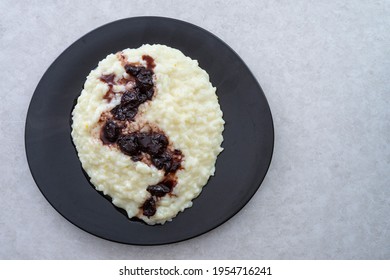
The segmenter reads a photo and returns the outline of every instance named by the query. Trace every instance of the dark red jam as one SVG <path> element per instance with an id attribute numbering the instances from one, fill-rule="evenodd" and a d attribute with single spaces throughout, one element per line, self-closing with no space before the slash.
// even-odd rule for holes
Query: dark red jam
<path id="1" fill-rule="evenodd" d="M 113 108 L 111 112 L 116 120 L 123 121 L 128 120 L 133 121 L 138 112 L 138 107 L 143 103 L 147 101 L 152 99 L 154 92 L 153 71 L 149 70 L 142 66 L 135 66 L 128 63 L 125 67 L 126 72 L 130 75 L 135 79 L 135 86 L 130 90 L 123 93 L 120 104 Z"/>
<path id="2" fill-rule="evenodd" d="M 100 78 L 100 80 L 110 85 L 113 85 L 114 83 L 115 74 L 111 74 L 107 75 L 102 75 Z"/>
<path id="3" fill-rule="evenodd" d="M 154 60 L 151 56 L 147 55 L 143 55 L 142 58 L 145 62 L 146 60 L 147 66 L 148 69 L 153 69 L 155 66 Z"/>
<path id="4" fill-rule="evenodd" d="M 120 135 L 118 138 L 117 143 L 121 151 L 125 154 L 131 156 L 138 156 L 142 153 L 148 154 L 151 160 L 151 162 L 156 168 L 160 170 L 164 170 L 166 174 L 172 173 L 177 171 L 181 167 L 182 154 L 177 152 L 178 150 L 171 151 L 171 150 L 167 148 L 168 144 L 168 140 L 166 136 L 162 133 L 152 132 L 147 133 L 143 132 L 132 132 L 134 133 Z"/>
<path id="5" fill-rule="evenodd" d="M 162 131 L 156 132 L 155 131 L 145 132 L 135 131 L 130 133 L 121 131 L 127 121 L 133 121 L 138 112 L 138 107 L 145 102 L 152 99 L 154 94 L 153 69 L 155 65 L 153 58 L 147 55 L 141 57 L 146 61 L 147 67 L 130 64 L 124 64 L 125 72 L 131 77 L 121 79 L 116 83 L 121 84 L 126 84 L 129 82 L 135 82 L 135 86 L 130 90 L 118 94 L 122 94 L 120 104 L 115 107 L 109 112 L 113 115 L 107 119 L 102 127 L 100 138 L 104 144 L 115 144 L 121 152 L 129 156 L 134 161 L 139 161 L 145 159 L 159 170 L 164 170 L 165 176 L 161 182 L 155 185 L 148 186 L 147 191 L 152 195 L 143 204 L 141 208 L 143 215 L 149 217 L 155 215 L 156 211 L 156 201 L 167 194 L 171 193 L 176 183 L 176 171 L 180 169 L 183 156 L 180 150 L 169 148 L 169 141 L 166 135 Z M 109 89 L 103 98 L 110 101 L 115 94 L 112 90 L 113 85 L 115 85 L 115 74 L 101 75 L 100 80 L 108 84 Z"/>
<path id="6" fill-rule="evenodd" d="M 153 216 L 156 212 L 156 202 L 152 196 L 151 198 L 147 199 L 142 206 L 143 214 L 144 215 L 148 217 Z"/>
<path id="7" fill-rule="evenodd" d="M 115 143 L 119 136 L 120 130 L 119 126 L 114 122 L 111 120 L 110 120 L 106 122 L 103 128 L 101 138 L 105 140 L 102 142 L 109 143 Z"/>

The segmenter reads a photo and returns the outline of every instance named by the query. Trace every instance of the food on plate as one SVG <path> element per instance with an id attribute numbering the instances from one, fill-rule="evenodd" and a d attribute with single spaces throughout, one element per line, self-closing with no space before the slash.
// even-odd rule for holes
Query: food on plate
<path id="1" fill-rule="evenodd" d="M 144 45 L 136 49 L 126 49 L 115 54 L 110 54 L 98 64 L 97 68 L 90 72 L 72 114 L 72 138 L 82 165 L 96 189 L 111 197 L 114 205 L 125 210 L 130 218 L 138 218 L 149 224 L 164 224 L 185 209 L 192 206 L 192 200 L 198 196 L 210 177 L 214 175 L 216 159 L 222 149 L 224 122 L 215 89 L 210 82 L 208 74 L 200 68 L 197 61 L 187 57 L 179 50 L 162 45 Z"/>

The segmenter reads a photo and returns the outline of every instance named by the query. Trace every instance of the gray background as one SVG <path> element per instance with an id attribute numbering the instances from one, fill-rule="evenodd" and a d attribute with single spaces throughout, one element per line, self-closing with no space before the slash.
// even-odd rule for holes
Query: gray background
<path id="1" fill-rule="evenodd" d="M 1 157 L 0 174 L 1 189 L 0 202 L 0 259 L 109 259 L 113 258 L 140 259 L 390 259 L 390 37 L 390 1 L 127 1 L 19 1 L 1 0 L 0 35 L 1 94 L 0 111 L 0 153 Z M 37 188 L 28 169 L 24 147 L 24 126 L 28 105 L 36 86 L 46 69 L 62 51 L 84 34 L 106 23 L 122 18 L 141 15 L 159 15 L 185 20 L 209 30 L 227 43 L 243 58 L 259 81 L 267 97 L 273 114 L 276 134 L 274 157 L 268 174 L 259 191 L 242 211 L 222 226 L 197 238 L 177 244 L 153 247 L 127 246 L 99 239 L 77 228 L 60 216 L 47 202 Z"/>

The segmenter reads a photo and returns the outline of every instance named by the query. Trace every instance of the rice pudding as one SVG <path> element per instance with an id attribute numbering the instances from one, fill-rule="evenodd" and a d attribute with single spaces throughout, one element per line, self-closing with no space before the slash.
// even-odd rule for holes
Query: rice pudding
<path id="1" fill-rule="evenodd" d="M 210 82 L 208 74 L 198 66 L 198 62 L 188 57 L 176 49 L 162 45 L 144 45 L 136 49 L 126 49 L 115 54 L 110 54 L 98 64 L 97 68 L 90 72 L 72 114 L 72 137 L 82 165 L 96 189 L 111 197 L 114 205 L 125 210 L 130 218 L 136 217 L 151 225 L 164 223 L 171 220 L 180 212 L 192 205 L 192 200 L 197 197 L 215 171 L 215 163 L 218 155 L 222 150 L 224 122 L 215 89 Z"/>

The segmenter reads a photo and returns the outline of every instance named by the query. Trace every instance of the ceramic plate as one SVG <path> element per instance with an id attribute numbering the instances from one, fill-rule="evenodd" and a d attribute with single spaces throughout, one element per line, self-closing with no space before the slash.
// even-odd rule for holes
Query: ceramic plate
<path id="1" fill-rule="evenodd" d="M 259 188 L 267 172 L 273 152 L 274 134 L 271 112 L 264 94 L 256 79 L 242 60 L 229 46 L 208 31 L 191 24 L 173 19 L 157 17 L 138 17 L 120 20 L 103 26 L 87 34 L 75 42 L 56 59 L 43 76 L 33 95 L 28 112 L 25 131 L 25 140 L 28 162 L 36 184 L 50 204 L 66 219 L 83 230 L 102 238 L 127 244 L 148 245 L 164 244 L 181 241 L 200 235 L 220 225 L 236 214 L 251 198 Z M 174 220 L 163 225 L 149 226 L 143 223 L 130 220 L 104 196 L 92 187 L 83 171 L 71 138 L 71 113 L 75 100 L 79 95 L 89 72 L 96 67 L 98 62 L 109 54 L 128 48 L 136 48 L 146 43 L 153 44 L 164 44 L 180 50 L 186 55 L 198 61 L 200 66 L 209 73 L 212 84 L 217 87 L 217 93 L 225 122 L 223 151 L 217 159 L 215 176 L 210 178 L 199 197 L 195 199 L 192 207 L 179 214 Z"/>

